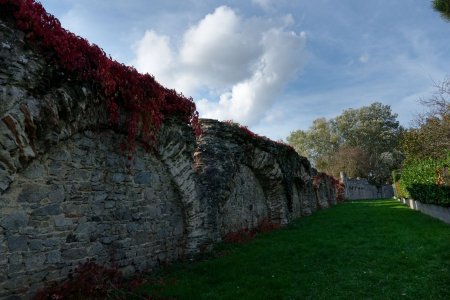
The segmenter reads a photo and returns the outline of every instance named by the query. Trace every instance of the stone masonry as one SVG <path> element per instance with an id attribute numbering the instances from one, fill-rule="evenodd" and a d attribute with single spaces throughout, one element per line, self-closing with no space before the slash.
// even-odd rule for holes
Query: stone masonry
<path id="1" fill-rule="evenodd" d="M 326 177 L 313 187 L 313 177 L 317 174 L 305 157 L 300 157 L 290 148 L 265 139 L 250 136 L 238 127 L 213 120 L 201 120 L 203 134 L 197 141 L 190 127 L 176 118 L 167 119 L 159 134 L 157 150 L 148 153 L 139 147 L 130 161 L 117 147 L 126 138 L 120 128 L 110 128 L 101 99 L 96 98 L 89 84 L 72 79 L 50 64 L 25 41 L 23 34 L 14 27 L 11 21 L 0 19 L 0 299 L 17 295 L 27 297 L 47 282 L 62 279 L 81 262 L 91 259 L 102 265 L 116 264 L 125 275 L 190 256 L 208 250 L 228 233 L 244 228 L 255 229 L 263 220 L 285 225 L 294 219 L 335 204 L 335 188 L 330 178 Z"/>
<path id="2" fill-rule="evenodd" d="M 351 178 L 347 177 L 345 173 L 341 171 L 340 178 L 340 182 L 344 183 L 345 188 L 344 193 L 344 198 L 347 200 L 365 199 L 369 199 L 392 198 L 394 195 L 394 190 L 392 185 L 386 184 L 380 187 L 370 184 L 367 179 L 363 178 Z"/>

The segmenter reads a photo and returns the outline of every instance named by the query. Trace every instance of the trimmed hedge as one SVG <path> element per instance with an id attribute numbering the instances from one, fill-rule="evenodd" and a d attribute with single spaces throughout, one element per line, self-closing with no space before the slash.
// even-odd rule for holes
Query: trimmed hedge
<path id="1" fill-rule="evenodd" d="M 425 203 L 435 204 L 443 206 L 450 206 L 450 181 L 449 183 L 450 150 L 445 158 L 439 159 L 430 159 L 414 160 L 407 163 L 403 168 L 400 176 L 396 173 L 396 179 L 399 179 L 396 184 L 398 196 L 401 197 L 411 198 L 419 201 Z"/>

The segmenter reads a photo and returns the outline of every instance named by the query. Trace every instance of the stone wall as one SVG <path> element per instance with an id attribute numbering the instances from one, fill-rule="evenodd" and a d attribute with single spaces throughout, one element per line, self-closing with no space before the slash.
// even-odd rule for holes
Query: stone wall
<path id="1" fill-rule="evenodd" d="M 367 179 L 363 178 L 350 178 L 345 175 L 345 173 L 341 172 L 340 180 L 345 186 L 344 197 L 346 200 L 367 199 L 392 198 L 394 195 L 394 188 L 390 185 L 385 185 L 378 187 L 369 183 Z"/>
<path id="2" fill-rule="evenodd" d="M 332 180 L 326 176 L 313 187 L 313 178 L 316 172 L 305 158 L 299 156 L 290 148 L 265 139 L 250 136 L 238 127 L 213 120 L 202 120 L 203 135 L 196 141 L 190 127 L 175 118 L 166 120 L 159 134 L 157 150 L 148 153 L 139 147 L 130 161 L 117 147 L 126 138 L 119 128 L 109 128 L 101 99 L 96 98 L 89 83 L 75 81 L 48 63 L 25 42 L 23 34 L 15 29 L 6 19 L 0 21 L 0 299 L 15 295 L 29 295 L 46 282 L 65 278 L 76 265 L 90 258 L 103 265 L 115 264 L 127 275 L 162 263 L 184 258 L 209 249 L 228 233 L 245 228 L 253 229 L 264 221 L 285 225 L 294 219 L 335 204 L 335 190 Z"/>

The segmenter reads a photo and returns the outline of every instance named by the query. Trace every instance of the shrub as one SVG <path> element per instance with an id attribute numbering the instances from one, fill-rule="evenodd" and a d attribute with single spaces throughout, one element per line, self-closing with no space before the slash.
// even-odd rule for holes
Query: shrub
<path id="1" fill-rule="evenodd" d="M 253 240 L 256 235 L 257 234 L 253 231 L 252 231 L 247 228 L 244 228 L 234 232 L 230 232 L 225 235 L 223 239 L 225 243 L 244 243 Z"/>
<path id="2" fill-rule="evenodd" d="M 445 181 L 448 176 L 448 168 L 450 165 L 450 150 L 445 158 L 439 159 L 431 159 L 433 158 L 409 161 L 403 168 L 399 182 L 400 188 L 400 192 L 406 196 L 425 203 L 431 203 L 446 206 L 450 206 L 450 188 L 449 183 Z"/>
<path id="3" fill-rule="evenodd" d="M 119 289 L 123 282 L 123 278 L 120 272 L 116 269 L 103 267 L 98 265 L 92 261 L 88 261 L 75 269 L 74 273 L 69 275 L 69 278 L 61 282 L 55 283 L 37 292 L 33 299 L 37 300 L 64 299 L 104 299 L 112 294 Z"/>
<path id="4" fill-rule="evenodd" d="M 392 171 L 392 175 L 394 190 L 395 196 L 399 198 L 407 198 L 407 191 L 406 193 L 400 181 L 401 177 L 401 170 L 394 170 Z"/>
<path id="5" fill-rule="evenodd" d="M 237 231 L 227 233 L 223 238 L 224 242 L 231 243 L 245 243 L 250 241 L 254 239 L 257 233 L 263 233 L 272 231 L 276 229 L 280 228 L 280 224 L 275 223 L 266 218 L 259 223 L 257 227 L 251 230 L 247 228 L 243 228 Z"/>
<path id="6" fill-rule="evenodd" d="M 332 177 L 332 180 L 334 184 L 334 186 L 336 190 L 336 202 L 339 203 L 343 203 L 345 199 L 345 184 L 340 182 L 336 178 Z"/>

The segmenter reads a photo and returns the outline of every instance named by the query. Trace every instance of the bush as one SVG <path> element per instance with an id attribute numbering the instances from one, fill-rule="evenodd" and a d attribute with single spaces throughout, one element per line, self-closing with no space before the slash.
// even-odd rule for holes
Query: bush
<path id="1" fill-rule="evenodd" d="M 92 261 L 88 261 L 76 268 L 74 273 L 69 275 L 69 278 L 63 281 L 54 283 L 51 285 L 39 291 L 34 297 L 35 300 L 60 299 L 104 299 L 110 296 L 121 287 L 124 281 L 121 273 L 116 268 L 108 268 L 98 265 Z"/>
<path id="2" fill-rule="evenodd" d="M 445 158 L 439 159 L 433 159 L 431 158 L 411 161 L 404 166 L 401 175 L 399 182 L 399 189 L 400 193 L 407 197 L 426 203 L 430 203 L 445 206 L 450 206 L 450 188 L 448 180 L 448 168 L 450 164 L 450 150 Z"/>
<path id="3" fill-rule="evenodd" d="M 247 228 L 243 228 L 237 231 L 228 233 L 223 237 L 223 241 L 229 243 L 245 243 L 250 241 L 254 239 L 257 233 L 264 233 L 272 231 L 280 228 L 280 224 L 274 223 L 266 218 L 259 223 L 257 227 L 251 230 Z"/>
<path id="4" fill-rule="evenodd" d="M 393 170 L 392 173 L 393 185 L 394 189 L 394 193 L 396 197 L 401 198 L 406 198 L 408 197 L 406 192 L 401 184 L 400 180 L 401 178 L 401 170 Z"/>

